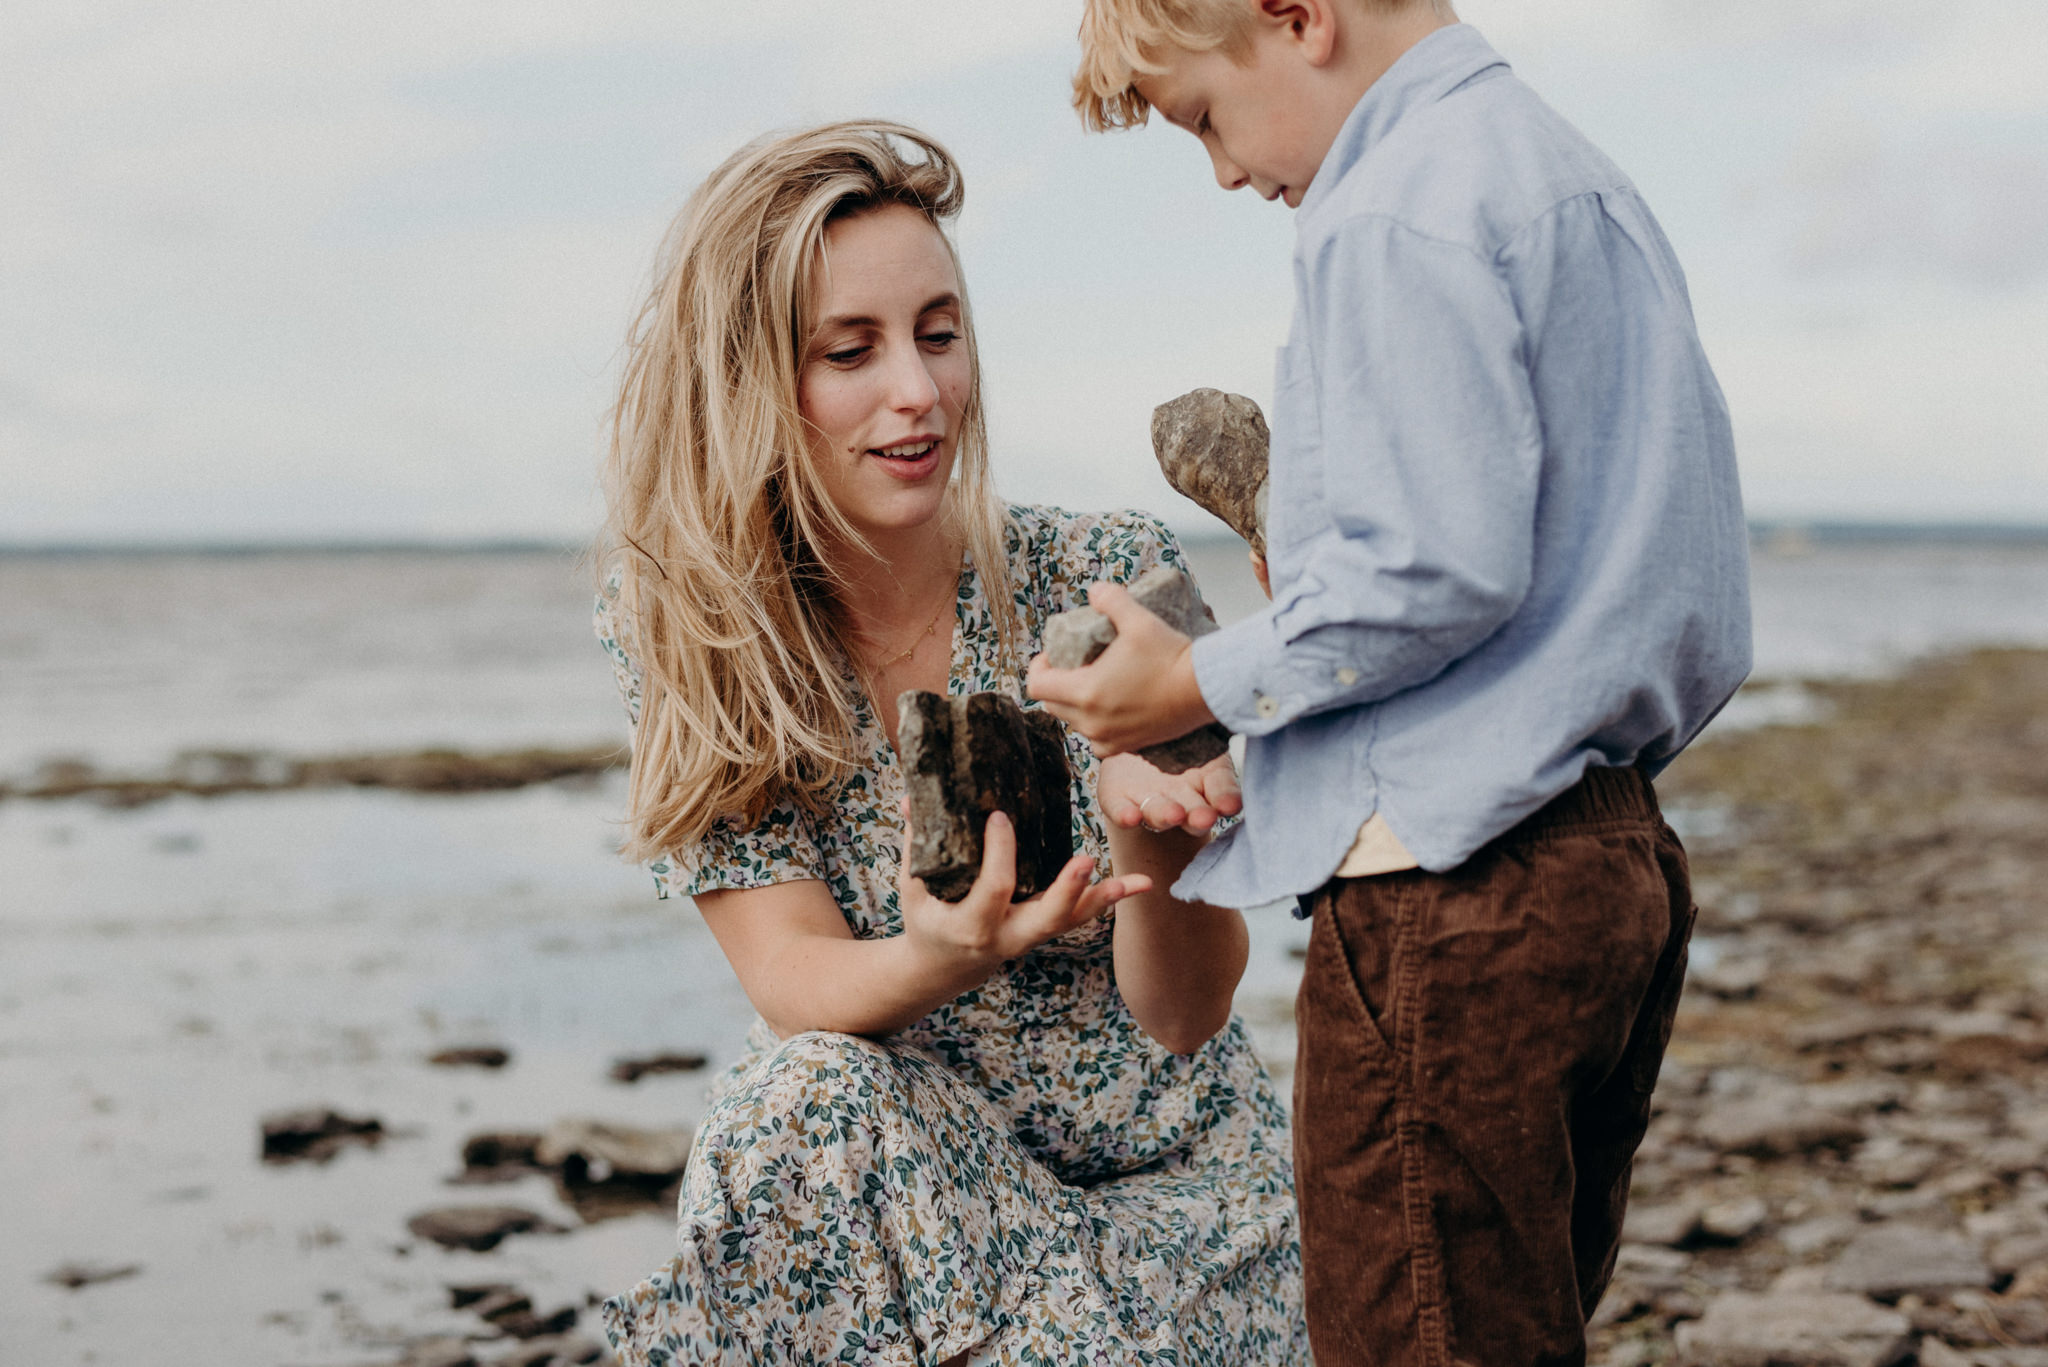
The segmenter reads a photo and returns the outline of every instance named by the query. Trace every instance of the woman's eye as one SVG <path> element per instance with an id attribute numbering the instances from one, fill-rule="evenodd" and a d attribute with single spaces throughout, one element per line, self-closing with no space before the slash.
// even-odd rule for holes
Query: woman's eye
<path id="1" fill-rule="evenodd" d="M 959 334 L 951 330 L 939 330 L 923 334 L 920 340 L 935 349 L 943 349 L 959 339 Z"/>
<path id="2" fill-rule="evenodd" d="M 863 345 L 824 353 L 824 359 L 834 364 L 841 365 L 849 364 L 857 360 L 870 349 Z"/>

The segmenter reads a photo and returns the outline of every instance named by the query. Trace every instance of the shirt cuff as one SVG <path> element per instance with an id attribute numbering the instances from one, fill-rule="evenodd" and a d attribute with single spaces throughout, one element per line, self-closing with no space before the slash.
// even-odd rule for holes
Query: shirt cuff
<path id="1" fill-rule="evenodd" d="M 1348 662 L 1327 663 L 1319 659 L 1290 660 L 1277 628 L 1275 609 L 1270 608 L 1195 640 L 1191 654 L 1198 687 L 1213 715 L 1233 732 L 1249 736 L 1268 735 L 1308 713 L 1320 711 L 1354 691 L 1361 682 L 1360 672 Z"/>

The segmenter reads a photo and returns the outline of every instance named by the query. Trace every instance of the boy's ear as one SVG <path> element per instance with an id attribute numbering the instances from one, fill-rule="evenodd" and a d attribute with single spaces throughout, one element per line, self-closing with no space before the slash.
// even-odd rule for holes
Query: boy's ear
<path id="1" fill-rule="evenodd" d="M 1337 50 L 1338 18 L 1335 0 L 1252 0 L 1258 20 L 1268 25 L 1285 28 L 1296 41 L 1302 44 L 1302 54 L 1313 66 L 1323 66 Z"/>

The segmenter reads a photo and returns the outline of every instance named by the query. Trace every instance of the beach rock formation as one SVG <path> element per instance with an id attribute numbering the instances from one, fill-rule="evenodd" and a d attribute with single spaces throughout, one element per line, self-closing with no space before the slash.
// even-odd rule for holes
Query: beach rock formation
<path id="1" fill-rule="evenodd" d="M 575 1306 L 565 1306 L 544 1316 L 535 1312 L 531 1297 L 507 1283 L 449 1286 L 451 1308 L 467 1310 L 501 1333 L 524 1341 L 564 1334 L 576 1325 L 579 1313 Z"/>
<path id="2" fill-rule="evenodd" d="M 510 1053 L 506 1049 L 495 1046 L 462 1046 L 440 1050 L 428 1056 L 427 1061 L 430 1065 L 441 1067 L 479 1067 L 489 1069 L 503 1068 L 510 1060 Z"/>
<path id="3" fill-rule="evenodd" d="M 1155 407 L 1150 431 L 1156 458 L 1170 486 L 1220 518 L 1249 543 L 1255 553 L 1264 558 L 1268 466 L 1270 435 L 1259 407 L 1251 398 L 1203 387 Z"/>
<path id="4" fill-rule="evenodd" d="M 299 1161 L 328 1162 L 345 1146 L 352 1143 L 375 1145 L 386 1135 L 381 1121 L 373 1117 L 350 1117 L 328 1108 L 310 1108 L 266 1116 L 261 1122 L 261 1157 L 264 1162 L 273 1164 Z"/>
<path id="5" fill-rule="evenodd" d="M 645 1056 L 616 1059 L 608 1072 L 612 1080 L 627 1084 L 636 1083 L 642 1076 L 697 1071 L 705 1067 L 708 1061 L 706 1054 L 694 1051 L 670 1051 Z"/>
<path id="6" fill-rule="evenodd" d="M 1197 638 L 1217 630 L 1216 620 L 1187 574 L 1170 566 L 1158 566 L 1128 585 L 1133 600 L 1186 636 Z M 1055 615 L 1047 621 L 1043 634 L 1043 653 L 1048 663 L 1057 668 L 1078 668 L 1095 660 L 1116 636 L 1116 627 L 1095 608 L 1084 607 Z M 1140 756 L 1165 773 L 1177 773 L 1206 764 L 1228 752 L 1230 732 L 1219 723 L 1212 723 L 1186 735 L 1139 751 Z"/>
<path id="7" fill-rule="evenodd" d="M 1071 775 L 1060 724 L 1046 711 L 1022 708 L 999 693 L 979 693 L 956 699 L 913 689 L 899 696 L 898 750 L 911 807 L 910 871 L 939 899 L 955 903 L 967 894 L 980 869 L 987 816 L 1000 809 L 1011 819 L 1017 840 L 1015 900 L 1026 900 L 1047 888 L 1072 856 Z"/>
<path id="8" fill-rule="evenodd" d="M 537 1213 L 522 1207 L 506 1205 L 476 1205 L 435 1208 L 416 1214 L 408 1220 L 407 1227 L 412 1234 L 447 1248 L 461 1248 L 482 1252 L 495 1248 L 507 1236 L 524 1233 L 562 1233 L 562 1227 L 550 1223 Z"/>
<path id="9" fill-rule="evenodd" d="M 143 1267 L 139 1264 L 65 1263 L 43 1275 L 42 1281 L 69 1290 L 77 1290 L 89 1286 L 129 1278 L 140 1274 Z"/>

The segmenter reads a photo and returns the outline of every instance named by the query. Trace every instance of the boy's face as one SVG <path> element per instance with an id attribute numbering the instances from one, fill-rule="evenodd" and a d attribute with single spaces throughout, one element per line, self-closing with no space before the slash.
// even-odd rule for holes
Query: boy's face
<path id="1" fill-rule="evenodd" d="M 1328 100 L 1319 99 L 1315 71 L 1298 36 L 1284 27 L 1260 23 L 1254 29 L 1249 50 L 1240 61 L 1219 51 L 1161 53 L 1166 70 L 1134 81 L 1135 88 L 1167 121 L 1196 135 L 1209 153 L 1219 186 L 1229 191 L 1248 186 L 1263 197 L 1298 207 L 1350 110 L 1348 106 L 1333 113 Z"/>

